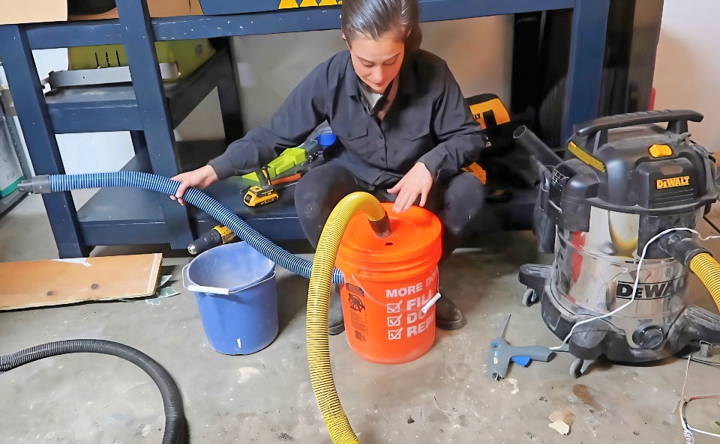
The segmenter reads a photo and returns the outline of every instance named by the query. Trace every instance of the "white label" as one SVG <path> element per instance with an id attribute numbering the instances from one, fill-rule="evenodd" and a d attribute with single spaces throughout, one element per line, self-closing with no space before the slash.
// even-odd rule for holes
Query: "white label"
<path id="1" fill-rule="evenodd" d="M 386 298 L 392 298 L 403 297 L 419 293 L 423 290 L 423 282 L 418 283 L 407 287 L 398 288 L 394 289 L 386 289 Z"/>
<path id="2" fill-rule="evenodd" d="M 427 294 L 420 296 L 407 300 L 406 309 L 408 311 L 421 309 L 435 294 L 430 290 Z"/>
<path id="3" fill-rule="evenodd" d="M 419 320 L 421 320 L 428 316 L 427 312 L 423 312 L 421 311 L 419 312 L 412 312 L 407 314 L 406 323 L 409 324 L 413 324 Z"/>
<path id="4" fill-rule="evenodd" d="M 390 303 L 386 305 L 387 311 L 387 313 L 399 313 L 401 312 L 402 300 L 401 302 L 395 303 Z"/>
<path id="5" fill-rule="evenodd" d="M 388 340 L 400 340 L 402 337 L 402 328 L 397 329 L 387 330 L 388 336 Z"/>
<path id="6" fill-rule="evenodd" d="M 399 315 L 395 316 L 388 316 L 387 319 L 387 326 L 390 327 L 399 327 L 401 324 L 402 315 Z"/>
<path id="7" fill-rule="evenodd" d="M 425 333 L 434 321 L 427 311 L 439 297 L 437 290 L 437 269 L 423 281 L 411 285 L 398 288 L 385 288 L 386 299 L 394 299 L 403 298 L 399 301 L 387 303 L 386 308 L 387 337 L 389 341 L 400 340 L 404 338 L 411 338 Z M 426 311 L 421 310 L 427 305 Z"/>
<path id="8" fill-rule="evenodd" d="M 409 338 L 422 333 L 427 330 L 432 320 L 432 319 L 428 318 L 418 324 L 411 326 L 407 327 L 407 337 Z"/>
<path id="9" fill-rule="evenodd" d="M 238 349 L 242 349 L 242 343 L 240 338 L 238 338 L 237 337 L 236 342 Z"/>

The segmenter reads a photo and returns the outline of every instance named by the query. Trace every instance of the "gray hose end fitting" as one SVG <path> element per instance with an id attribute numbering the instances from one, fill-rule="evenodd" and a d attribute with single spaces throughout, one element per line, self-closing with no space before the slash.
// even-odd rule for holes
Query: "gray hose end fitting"
<path id="1" fill-rule="evenodd" d="M 388 218 L 387 214 L 383 218 L 377 221 L 369 221 L 375 233 L 378 237 L 383 238 L 388 237 L 391 233 L 389 216 Z"/>
<path id="2" fill-rule="evenodd" d="M 697 255 L 703 253 L 709 253 L 709 251 L 697 244 L 689 233 L 683 233 L 673 232 L 675 233 L 670 233 L 660 238 L 660 248 L 666 253 L 684 265 L 689 266 L 692 259 Z"/>
<path id="3" fill-rule="evenodd" d="M 30 179 L 22 181 L 18 186 L 18 190 L 22 192 L 26 192 L 36 194 L 43 194 L 52 192 L 50 185 L 49 175 L 38 175 L 40 176 L 35 176 Z"/>

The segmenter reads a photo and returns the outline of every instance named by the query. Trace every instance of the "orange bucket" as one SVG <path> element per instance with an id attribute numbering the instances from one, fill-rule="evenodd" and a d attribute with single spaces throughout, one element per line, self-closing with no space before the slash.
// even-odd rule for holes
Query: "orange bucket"
<path id="1" fill-rule="evenodd" d="M 392 212 L 392 203 L 382 203 L 390 218 L 391 236 L 384 238 L 377 237 L 364 214 L 358 213 L 351 219 L 345 231 L 336 259 L 336 266 L 344 273 L 345 283 L 341 288 L 341 299 L 347 340 L 352 350 L 365 359 L 374 362 L 388 364 L 404 363 L 419 358 L 431 348 L 435 337 L 435 308 L 431 303 L 426 312 L 422 310 L 438 292 L 438 263 L 441 256 L 441 240 L 442 226 L 440 220 L 428 210 L 414 206 L 400 214 Z"/>

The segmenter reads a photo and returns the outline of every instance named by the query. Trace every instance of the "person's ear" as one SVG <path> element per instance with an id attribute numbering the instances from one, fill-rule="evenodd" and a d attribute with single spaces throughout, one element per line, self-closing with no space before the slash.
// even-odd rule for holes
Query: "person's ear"
<path id="1" fill-rule="evenodd" d="M 341 32 L 341 37 L 346 45 L 349 50 L 350 48 L 350 43 L 346 36 L 344 32 Z"/>

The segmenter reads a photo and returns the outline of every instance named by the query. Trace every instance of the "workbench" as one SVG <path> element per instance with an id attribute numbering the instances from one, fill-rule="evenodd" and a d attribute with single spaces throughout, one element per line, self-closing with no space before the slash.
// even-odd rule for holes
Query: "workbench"
<path id="1" fill-rule="evenodd" d="M 219 87 L 227 139 L 236 138 L 233 129 L 241 127 L 238 95 L 233 82 L 230 55 L 224 50 L 218 52 L 206 66 L 174 87 L 164 86 L 161 80 L 153 42 L 160 41 L 252 35 L 332 29 L 339 28 L 340 6 L 323 6 L 333 2 L 301 1 L 304 7 L 278 9 L 279 0 L 212 0 L 202 2 L 205 15 L 149 19 L 145 0 L 123 0 L 118 3 L 119 19 L 98 21 L 8 25 L 0 26 L 0 54 L 33 165 L 36 174 L 64 174 L 64 168 L 55 137 L 57 133 L 130 130 L 136 155 L 124 168 L 130 170 L 143 170 L 171 177 L 181 170 L 177 152 L 184 147 L 174 140 L 173 128 L 214 87 Z M 197 231 L 207 228 L 212 222 L 206 214 L 179 206 L 166 197 L 139 190 L 107 189 L 100 191 L 80 209 L 76 208 L 70 193 L 56 193 L 42 196 L 60 257 L 86 256 L 96 245 L 168 243 L 174 248 L 185 248 Z M 420 0 L 422 22 L 450 20 L 548 10 L 573 9 L 573 17 L 566 94 L 563 111 L 563 137 L 570 136 L 572 125 L 597 116 L 609 4 L 609 0 Z M 125 46 L 133 81 L 131 86 L 98 87 L 46 96 L 39 82 L 31 50 L 110 44 L 121 43 Z M 238 179 L 227 179 L 207 190 L 274 241 L 304 239 L 289 193 L 271 208 L 250 211 L 241 204 L 242 182 Z"/>

